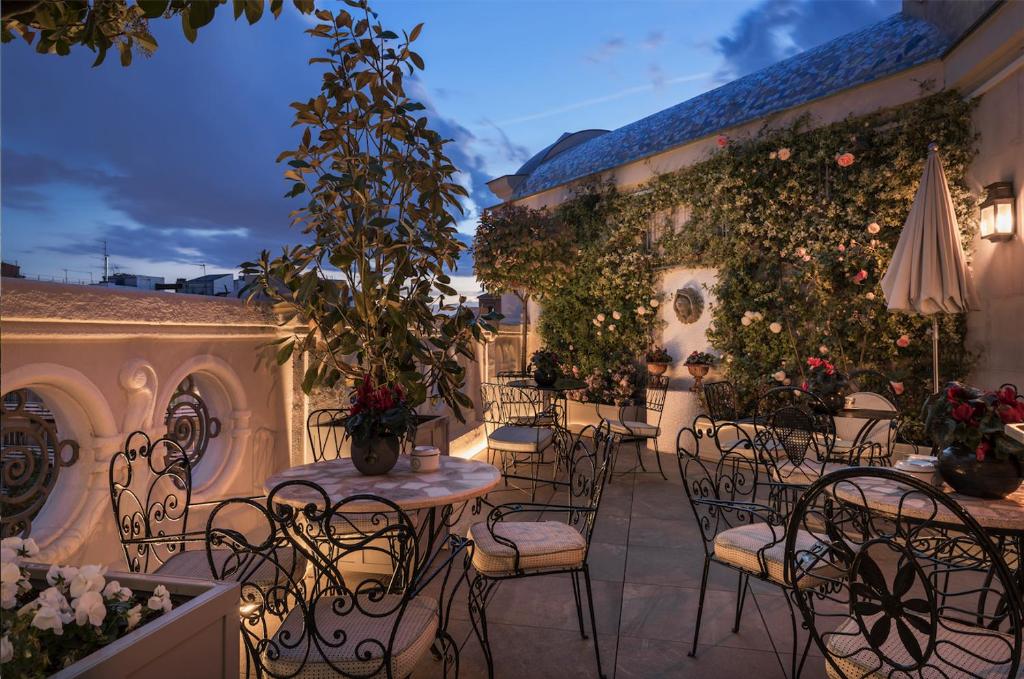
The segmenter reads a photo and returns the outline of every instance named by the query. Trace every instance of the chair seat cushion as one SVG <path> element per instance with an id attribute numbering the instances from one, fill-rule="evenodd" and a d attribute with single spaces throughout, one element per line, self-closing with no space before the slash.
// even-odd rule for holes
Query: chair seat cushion
<path id="1" fill-rule="evenodd" d="M 552 433 L 551 429 L 540 427 L 531 427 L 511 425 L 506 425 L 496 429 L 487 437 L 489 449 L 517 452 L 541 452 L 550 445 L 552 438 Z"/>
<path id="2" fill-rule="evenodd" d="M 659 427 L 645 422 L 633 421 L 608 420 L 612 432 L 625 435 L 646 438 L 652 438 L 659 436 Z"/>
<path id="3" fill-rule="evenodd" d="M 783 526 L 770 526 L 762 522 L 756 522 L 751 524 L 728 529 L 716 535 L 714 543 L 714 555 L 717 560 L 737 567 L 752 574 L 765 574 L 770 580 L 784 585 L 785 531 Z M 797 535 L 796 548 L 798 553 L 810 552 L 820 544 L 811 534 L 801 530 Z M 802 588 L 822 584 L 821 579 L 805 575 L 798 584 Z M 767 545 L 772 545 L 763 551 L 765 565 L 763 570 L 759 557 L 759 551 Z M 837 572 L 830 569 L 827 577 L 836 577 Z"/>
<path id="4" fill-rule="evenodd" d="M 822 474 L 827 474 L 838 470 L 847 468 L 847 465 L 836 463 L 823 463 L 806 459 L 799 465 L 795 465 L 791 462 L 778 462 L 772 472 L 774 478 L 777 474 L 777 480 L 784 484 L 795 485 L 810 485 L 819 479 Z"/>
<path id="5" fill-rule="evenodd" d="M 507 521 L 494 523 L 493 530 L 495 534 L 514 543 L 519 551 L 519 571 L 578 567 L 582 565 L 586 555 L 587 543 L 582 534 L 575 527 L 556 521 L 524 522 Z M 496 541 L 484 522 L 470 527 L 469 538 L 474 542 L 473 565 L 480 574 L 495 576 L 515 574 L 515 551 L 509 546 Z"/>
<path id="6" fill-rule="evenodd" d="M 1009 669 L 1009 658 L 1014 646 L 1013 637 L 996 631 L 969 626 L 947 619 L 940 619 L 936 629 L 936 642 L 932 655 L 927 659 L 920 671 L 923 677 L 1006 677 Z M 896 662 L 913 667 L 915 663 L 893 626 L 887 639 L 881 646 L 882 655 L 872 650 L 859 628 L 856 620 L 849 618 L 833 632 L 822 634 L 829 654 L 846 676 L 867 679 L 888 679 L 895 676 L 918 676 L 919 669 L 908 673 L 894 667 L 882 654 Z M 928 637 L 908 624 L 923 650 L 928 646 Z M 836 678 L 842 676 L 826 661 L 828 677 Z M 876 618 L 867 618 L 864 622 L 870 630 Z"/>
<path id="7" fill-rule="evenodd" d="M 397 612 L 390 610 L 399 604 L 402 595 L 385 595 L 380 602 L 371 602 L 367 594 L 358 598 L 359 606 L 353 608 L 351 597 L 326 597 L 316 602 L 314 618 L 316 631 L 312 639 L 302 607 L 293 607 L 263 652 L 263 661 L 270 675 L 316 679 L 340 676 L 339 672 L 364 679 L 408 676 L 432 644 L 438 627 L 436 601 L 415 598 L 409 601 L 395 631 Z M 394 630 L 394 639 L 390 651 L 390 674 L 384 662 L 384 651 Z"/>
<path id="8" fill-rule="evenodd" d="M 301 577 L 305 569 L 305 559 L 300 555 L 296 566 L 294 550 L 280 550 L 280 563 L 276 564 L 266 559 L 244 563 L 246 557 L 226 548 L 212 550 L 213 559 L 218 572 L 223 573 L 226 567 L 231 572 L 227 575 L 229 580 L 250 582 L 262 588 L 271 586 L 276 582 L 283 582 L 291 575 Z M 171 557 L 154 572 L 162 575 L 214 580 L 205 548 L 179 553 Z"/>

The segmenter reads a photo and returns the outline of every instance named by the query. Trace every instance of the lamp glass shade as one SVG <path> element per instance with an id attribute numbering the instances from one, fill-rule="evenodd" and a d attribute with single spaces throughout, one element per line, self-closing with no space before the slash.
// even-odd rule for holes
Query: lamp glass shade
<path id="1" fill-rule="evenodd" d="M 1008 240 L 1013 237 L 1015 229 L 1014 208 L 1014 198 L 1012 184 L 1008 182 L 997 182 L 986 187 L 987 196 L 980 206 L 980 231 L 982 238 L 994 241 Z"/>

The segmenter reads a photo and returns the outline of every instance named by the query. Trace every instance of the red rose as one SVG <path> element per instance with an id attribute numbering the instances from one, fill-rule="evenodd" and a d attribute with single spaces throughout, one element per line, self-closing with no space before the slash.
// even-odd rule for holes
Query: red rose
<path id="1" fill-rule="evenodd" d="M 855 158 L 852 153 L 846 152 L 847 153 L 840 154 L 836 156 L 836 160 L 837 164 L 841 167 L 848 167 L 854 164 Z"/>
<path id="2" fill-rule="evenodd" d="M 974 417 L 974 409 L 971 405 L 964 403 L 960 403 L 954 407 L 951 414 L 955 421 L 967 423 Z"/>
<path id="3" fill-rule="evenodd" d="M 853 281 L 859 284 L 863 282 L 868 276 L 866 270 L 860 269 L 853 277 Z"/>
<path id="4" fill-rule="evenodd" d="M 808 382 L 804 381 L 801 385 L 801 389 L 802 389 L 805 391 L 809 390 L 808 389 Z"/>
<path id="5" fill-rule="evenodd" d="M 894 393 L 898 396 L 903 394 L 905 390 L 905 385 L 901 382 L 890 382 L 890 385 Z"/>
<path id="6" fill-rule="evenodd" d="M 1011 386 L 1007 386 L 999 390 L 997 395 L 999 402 L 1008 405 L 1016 405 L 1017 401 L 1017 393 L 1015 388 Z"/>
<path id="7" fill-rule="evenodd" d="M 716 142 L 719 148 L 723 148 L 728 145 L 729 141 L 728 137 L 724 135 L 718 135 Z"/>

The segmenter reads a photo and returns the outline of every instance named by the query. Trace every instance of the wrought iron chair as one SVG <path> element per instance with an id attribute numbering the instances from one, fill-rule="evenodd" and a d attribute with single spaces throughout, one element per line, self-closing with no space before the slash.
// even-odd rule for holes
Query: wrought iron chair
<path id="1" fill-rule="evenodd" d="M 654 422 L 630 420 L 625 417 L 628 406 L 620 406 L 617 419 L 609 421 L 611 431 L 621 436 L 621 442 L 635 445 L 638 463 L 642 471 L 647 471 L 643 461 L 642 448 L 649 442 L 653 442 L 655 457 L 661 477 L 667 481 L 662 465 L 658 442 L 661 431 L 661 423 L 670 379 L 666 376 L 648 375 L 645 391 L 644 407 L 647 414 L 654 413 Z M 609 482 L 613 480 L 618 451 L 616 446 L 616 459 L 612 460 Z"/>
<path id="2" fill-rule="evenodd" d="M 314 462 L 318 462 L 341 458 L 348 437 L 344 426 L 344 422 L 349 412 L 347 408 L 325 408 L 311 411 L 307 417 L 306 430 L 311 452 Z"/>
<path id="3" fill-rule="evenodd" d="M 897 408 L 900 404 L 900 398 L 892 385 L 892 381 L 889 377 L 874 369 L 858 369 L 850 372 L 848 378 L 854 392 L 869 392 L 877 394 L 885 398 Z"/>
<path id="4" fill-rule="evenodd" d="M 738 572 L 737 594 L 733 632 L 738 632 L 751 576 L 785 590 L 783 549 L 785 545 L 785 517 L 774 508 L 757 503 L 759 487 L 772 482 L 762 478 L 763 469 L 750 453 L 755 444 L 747 432 L 739 424 L 730 422 L 718 423 L 702 414 L 691 425 L 681 429 L 677 437 L 677 460 L 686 494 L 701 532 L 704 560 L 696 623 L 690 657 L 696 656 L 710 565 L 718 564 Z M 787 597 L 791 622 L 790 677 L 798 676 L 807 655 L 809 643 L 800 652 L 796 611 Z M 800 532 L 795 543 L 810 548 L 812 537 Z M 782 652 L 776 647 L 773 635 L 769 634 L 769 640 L 782 665 Z"/>
<path id="5" fill-rule="evenodd" d="M 798 502 L 790 518 L 785 554 L 786 581 L 797 585 L 791 591 L 813 640 L 824 656 L 829 677 L 1019 677 L 1024 615 L 1017 585 L 994 539 L 956 501 L 930 484 L 886 468 L 851 468 L 827 475 L 811 486 Z M 870 510 L 871 499 L 881 492 L 887 495 L 884 512 Z M 813 537 L 806 545 L 793 538 L 799 532 Z M 806 580 L 814 583 L 813 587 L 801 586 Z"/>
<path id="6" fill-rule="evenodd" d="M 552 425 L 543 406 L 529 390 L 505 385 L 486 383 L 481 386 L 481 400 L 484 426 L 487 443 L 489 461 L 493 463 L 495 456 L 499 457 L 503 476 L 507 486 L 509 480 L 523 480 L 531 482 L 531 500 L 535 500 L 538 482 L 549 482 L 540 478 L 540 466 L 546 462 L 545 454 L 549 449 L 555 452 L 552 481 L 558 470 L 559 450 L 565 446 L 560 442 L 565 433 Z M 533 473 L 526 476 L 519 474 L 516 467 L 521 464 L 528 464 Z"/>
<path id="7" fill-rule="evenodd" d="M 152 441 L 143 431 L 135 431 L 127 437 L 123 450 L 113 455 L 108 469 L 112 507 L 126 564 L 131 572 L 154 572 L 165 575 L 210 579 L 215 574 L 201 546 L 205 539 L 204 531 L 188 531 L 188 520 L 192 502 L 192 486 L 191 465 L 184 449 L 173 439 L 165 437 Z M 273 569 L 266 565 L 255 569 L 252 581 L 267 585 L 273 581 Z M 228 560 L 231 555 L 226 549 L 215 553 L 216 560 Z M 196 549 L 185 549 L 190 542 Z"/>
<path id="8" fill-rule="evenodd" d="M 603 677 L 590 576 L 587 559 L 602 492 L 619 435 L 613 433 L 604 421 L 600 426 L 587 426 L 573 441 L 569 449 L 571 462 L 567 504 L 519 503 L 497 505 L 491 510 L 486 520 L 471 527 L 468 536 L 473 544 L 472 564 L 476 573 L 469 590 L 469 611 L 474 630 L 482 646 L 490 677 L 494 676 L 494 661 L 489 642 L 486 614 L 488 601 L 498 583 L 508 580 L 556 574 L 570 574 L 581 636 L 586 639 L 580 578 L 582 574 L 587 593 L 592 636 L 599 675 Z M 539 521 L 517 520 L 525 514 L 541 516 L 564 515 L 564 521 Z"/>
<path id="9" fill-rule="evenodd" d="M 739 422 L 745 417 L 741 414 L 739 397 L 735 387 L 730 381 L 703 382 L 702 391 L 708 415 L 715 422 Z"/>
<path id="10" fill-rule="evenodd" d="M 210 562 L 219 577 L 237 579 L 242 583 L 242 637 L 245 645 L 247 675 L 288 678 L 339 676 L 353 678 L 408 676 L 437 639 L 446 647 L 443 658 L 455 647 L 441 626 L 437 599 L 421 593 L 419 544 L 415 527 L 401 508 L 384 498 L 360 494 L 333 503 L 322 488 L 306 481 L 288 481 L 272 490 L 264 503 L 246 499 L 226 501 L 215 509 L 207 523 L 206 540 Z M 387 576 L 339 571 L 335 557 L 372 553 L 393 563 L 395 571 Z M 382 508 L 370 524 L 350 524 L 346 531 L 336 531 L 337 525 L 353 514 L 366 514 L 365 510 L 351 511 L 352 504 L 368 502 Z M 239 565 L 257 561 L 273 566 L 274 587 L 260 587 Z M 281 553 L 306 557 L 314 566 L 312 580 L 278 557 Z M 237 530 L 238 521 L 222 518 L 229 512 L 235 516 L 241 509 L 247 514 L 246 531 Z M 213 556 L 225 548 L 233 557 L 220 565 Z M 394 588 L 396 580 L 409 586 Z"/>
<path id="11" fill-rule="evenodd" d="M 863 391 L 856 391 L 846 397 L 852 404 L 847 409 L 891 413 L 891 419 L 876 419 L 856 417 L 835 418 L 836 432 L 835 450 L 841 451 L 866 442 L 878 443 L 878 457 L 871 460 L 872 465 L 891 466 L 893 450 L 903 422 L 898 407 L 886 396 L 877 392 Z"/>

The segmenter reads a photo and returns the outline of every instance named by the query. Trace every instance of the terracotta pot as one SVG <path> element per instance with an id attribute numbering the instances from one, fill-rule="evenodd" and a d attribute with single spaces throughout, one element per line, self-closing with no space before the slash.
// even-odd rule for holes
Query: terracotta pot
<path id="1" fill-rule="evenodd" d="M 710 369 L 710 365 L 706 364 L 685 364 L 690 375 L 694 377 L 694 384 L 689 391 L 696 392 L 702 390 L 702 380 L 708 373 Z"/>
<path id="2" fill-rule="evenodd" d="M 647 370 L 651 375 L 660 376 L 666 372 L 670 364 L 669 362 L 647 362 Z"/>
<path id="3" fill-rule="evenodd" d="M 945 482 L 953 488 L 956 492 L 976 497 L 991 499 L 1001 499 L 1013 492 L 1019 487 L 1022 481 L 1020 464 L 1016 457 L 997 459 L 993 453 L 989 453 L 983 461 L 978 461 L 975 453 L 962 444 L 957 443 L 945 448 L 939 456 L 939 472 Z"/>
<path id="4" fill-rule="evenodd" d="M 386 436 L 384 437 L 373 437 L 367 441 L 361 442 L 353 440 L 351 447 L 351 457 L 353 464 L 359 472 L 365 475 L 380 475 L 385 474 L 393 468 L 397 462 L 401 448 L 401 440 L 395 436 Z"/>

